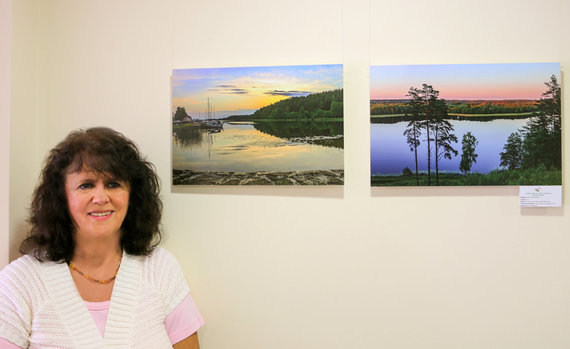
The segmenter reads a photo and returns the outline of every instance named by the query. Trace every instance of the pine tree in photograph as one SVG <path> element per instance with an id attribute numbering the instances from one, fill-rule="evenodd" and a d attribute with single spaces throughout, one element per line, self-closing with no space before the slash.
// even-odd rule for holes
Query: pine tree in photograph
<path id="1" fill-rule="evenodd" d="M 443 158 L 450 160 L 454 157 L 458 155 L 458 151 L 453 148 L 452 144 L 458 142 L 457 136 L 453 133 L 454 129 L 452 124 L 446 119 L 448 116 L 448 107 L 446 101 L 436 99 L 431 103 L 431 108 L 433 112 L 433 121 L 432 125 L 434 137 L 435 153 L 436 185 L 439 185 L 439 161 Z"/>
<path id="2" fill-rule="evenodd" d="M 422 86 L 421 95 L 425 110 L 424 114 L 424 118 L 422 122 L 422 127 L 426 130 L 427 150 L 427 161 L 428 185 L 431 185 L 431 167 L 432 151 L 431 147 L 432 135 L 430 135 L 434 114 L 433 105 L 437 99 L 439 94 L 439 91 L 433 89 L 432 85 L 423 84 Z"/>
<path id="3" fill-rule="evenodd" d="M 523 140 L 519 132 L 513 132 L 508 138 L 506 143 L 503 148 L 504 152 L 500 152 L 500 160 L 501 158 L 500 166 L 503 166 L 510 170 L 517 169 L 521 168 L 523 156 Z"/>
<path id="4" fill-rule="evenodd" d="M 431 185 L 431 161 L 433 156 L 432 151 L 432 143 L 435 139 L 432 133 L 434 119 L 441 110 L 441 105 L 437 103 L 438 99 L 439 91 L 433 89 L 432 85 L 423 84 L 421 89 L 411 87 L 406 96 L 408 98 L 406 116 L 412 117 L 404 134 L 407 138 L 407 142 L 410 147 L 410 151 L 414 151 L 416 174 L 416 181 L 419 186 L 418 163 L 417 150 L 421 142 L 419 138 L 422 134 L 422 130 L 425 130 L 427 151 L 427 165 L 428 185 Z"/>
<path id="5" fill-rule="evenodd" d="M 545 82 L 547 88 L 542 97 L 536 104 L 537 111 L 533 117 L 528 121 L 524 127 L 509 136 L 506 143 L 503 148 L 504 151 L 500 153 L 501 159 L 500 165 L 505 167 L 510 170 L 519 168 L 528 169 L 543 167 L 547 169 L 561 170 L 561 90 L 558 82 L 556 76 L 552 75 L 549 81 Z"/>
<path id="6" fill-rule="evenodd" d="M 423 103 L 420 96 L 421 90 L 411 87 L 406 97 L 409 98 L 408 102 L 409 112 L 404 115 L 411 117 L 411 119 L 406 129 L 403 133 L 407 140 L 410 150 L 414 152 L 416 185 L 419 185 L 418 162 L 418 157 L 417 150 L 420 144 L 421 128 L 421 121 L 423 114 Z"/>
<path id="7" fill-rule="evenodd" d="M 522 168 L 536 168 L 542 165 L 547 168 L 557 169 L 561 170 L 561 90 L 557 80 L 556 76 L 552 75 L 549 82 L 546 82 L 547 90 L 542 94 L 542 98 L 537 102 L 538 111 L 537 115 L 530 119 L 522 129 L 523 137 L 523 151 Z"/>
<path id="8" fill-rule="evenodd" d="M 478 156 L 475 152 L 476 147 L 478 144 L 477 138 L 470 133 L 472 132 L 468 132 L 463 135 L 462 142 L 462 152 L 460 164 L 459 168 L 462 173 L 466 174 L 470 171 L 473 164 L 475 163 Z"/>

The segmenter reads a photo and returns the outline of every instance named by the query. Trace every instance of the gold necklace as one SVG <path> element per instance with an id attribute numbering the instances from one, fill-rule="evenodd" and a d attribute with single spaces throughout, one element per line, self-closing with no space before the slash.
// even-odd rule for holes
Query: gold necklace
<path id="1" fill-rule="evenodd" d="M 71 262 L 68 263 L 68 264 L 70 268 L 77 272 L 88 280 L 99 284 L 108 284 L 114 281 L 118 273 L 120 267 L 120 263 L 116 270 L 114 276 L 111 278 L 106 280 L 102 280 L 96 279 L 93 277 L 85 273 L 80 270 Z"/>

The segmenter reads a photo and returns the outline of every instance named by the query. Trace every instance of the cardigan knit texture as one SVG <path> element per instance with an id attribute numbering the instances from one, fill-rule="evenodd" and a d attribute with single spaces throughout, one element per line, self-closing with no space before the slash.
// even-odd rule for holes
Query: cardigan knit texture
<path id="1" fill-rule="evenodd" d="M 28 255 L 19 258 L 4 268 L 0 273 L 0 337 L 24 348 L 151 348 L 156 349 L 172 347 L 164 325 L 164 320 L 180 303 L 189 294 L 189 290 L 180 267 L 173 256 L 163 248 L 158 248 L 149 256 L 140 257 L 123 254 L 122 262 L 113 287 L 104 338 L 102 337 L 75 286 L 66 263 L 40 262 Z M 197 318 L 196 322 L 203 323 L 202 318 Z"/>

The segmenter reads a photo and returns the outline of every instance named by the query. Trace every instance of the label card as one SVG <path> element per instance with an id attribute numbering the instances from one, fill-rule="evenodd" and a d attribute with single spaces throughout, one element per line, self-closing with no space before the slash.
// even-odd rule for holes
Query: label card
<path id="1" fill-rule="evenodd" d="M 562 186 L 520 186 L 519 190 L 520 204 L 521 207 L 562 207 Z"/>

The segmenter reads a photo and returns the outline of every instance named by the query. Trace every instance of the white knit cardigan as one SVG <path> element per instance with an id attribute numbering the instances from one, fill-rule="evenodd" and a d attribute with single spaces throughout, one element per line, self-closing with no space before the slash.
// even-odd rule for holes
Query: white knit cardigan
<path id="1" fill-rule="evenodd" d="M 102 338 L 93 320 L 75 286 L 66 263 L 45 262 L 41 263 L 31 256 L 23 256 L 10 264 L 0 272 L 0 337 L 24 348 L 151 348 L 155 349 L 172 347 L 164 326 L 165 317 L 188 295 L 189 291 L 182 272 L 174 257 L 164 249 L 157 248 L 149 257 L 137 257 L 124 254 L 119 271 L 116 278 L 110 303 L 104 338 Z"/>

